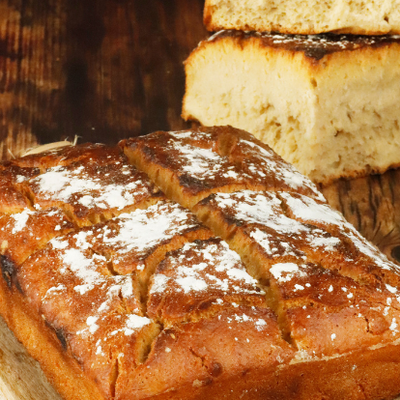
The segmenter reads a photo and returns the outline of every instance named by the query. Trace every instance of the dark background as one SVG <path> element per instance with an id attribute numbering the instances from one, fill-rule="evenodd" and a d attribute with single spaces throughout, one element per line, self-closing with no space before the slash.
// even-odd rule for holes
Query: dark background
<path id="1" fill-rule="evenodd" d="M 18 156 L 25 148 L 66 138 L 73 139 L 76 134 L 80 136 L 80 142 L 91 141 L 115 144 L 120 138 L 149 133 L 158 130 L 183 128 L 189 126 L 180 119 L 182 97 L 184 92 L 184 71 L 183 62 L 198 42 L 206 37 L 207 33 L 202 24 L 203 0 L 1 0 L 0 5 L 0 157 L 10 158 L 9 150 Z"/>

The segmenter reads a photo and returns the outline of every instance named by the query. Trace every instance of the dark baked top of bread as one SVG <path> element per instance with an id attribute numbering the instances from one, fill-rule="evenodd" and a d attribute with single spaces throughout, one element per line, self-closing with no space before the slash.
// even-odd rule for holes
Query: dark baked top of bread
<path id="1" fill-rule="evenodd" d="M 177 132 L 158 132 L 142 137 L 121 141 L 120 148 L 86 145 L 28 157 L 0 165 L 6 195 L 0 199 L 0 258 L 3 277 L 11 292 L 19 291 L 43 320 L 48 333 L 56 336 L 67 355 L 75 359 L 88 378 L 92 380 L 106 399 L 142 399 L 183 390 L 205 390 L 198 395 L 227 396 L 237 386 L 244 394 L 246 378 L 254 386 L 263 374 L 276 372 L 299 362 L 310 362 L 392 343 L 400 337 L 399 268 L 388 260 L 337 213 L 331 209 L 312 183 L 250 134 L 229 127 Z"/>
<path id="2" fill-rule="evenodd" d="M 318 198 L 323 198 L 313 183 L 284 161 L 266 145 L 245 131 L 216 127 L 212 128 L 203 128 L 197 131 L 171 132 L 159 132 L 143 137 L 139 140 L 129 139 L 121 142 L 121 146 L 125 149 L 129 148 L 128 155 L 135 164 L 140 168 L 148 166 L 146 171 L 154 182 L 162 180 L 171 182 L 171 188 L 163 187 L 164 192 L 171 198 L 190 208 L 200 200 L 215 192 L 229 192 L 246 189 L 265 190 L 273 190 L 279 188 L 283 190 L 294 190 Z"/>
<path id="3" fill-rule="evenodd" d="M 339 35 L 335 34 L 301 35 L 280 34 L 255 32 L 247 32 L 232 30 L 223 30 L 211 36 L 208 41 L 216 41 L 226 37 L 233 38 L 237 40 L 248 40 L 253 38 L 257 38 L 263 46 L 286 50 L 296 52 L 302 52 L 308 57 L 316 60 L 320 60 L 327 55 L 338 52 L 359 50 L 365 48 L 375 48 L 390 45 L 394 43 L 400 43 L 400 35 L 394 35 L 371 36 L 357 35 Z"/>

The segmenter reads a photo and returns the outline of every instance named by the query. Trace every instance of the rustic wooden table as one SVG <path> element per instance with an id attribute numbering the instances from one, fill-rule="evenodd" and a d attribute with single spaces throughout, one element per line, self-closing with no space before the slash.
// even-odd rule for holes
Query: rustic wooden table
<path id="1" fill-rule="evenodd" d="M 184 88 L 183 62 L 197 43 L 208 35 L 202 24 L 203 0 L 0 0 L 0 158 L 7 159 L 21 154 L 28 148 L 41 144 L 79 136 L 79 142 L 91 141 L 115 144 L 119 139 L 148 133 L 156 130 L 181 129 L 191 126 L 180 118 L 181 104 Z M 376 244 L 390 257 L 400 260 L 400 170 L 392 170 L 383 175 L 338 182 L 322 190 L 330 203 L 342 212 L 365 236 Z M 0 398 L 13 399 L 50 399 L 57 398 L 45 384 L 38 384 L 37 392 L 23 394 L 20 388 L 12 398 L 10 382 L 40 382 L 39 378 L 26 377 L 22 371 L 31 363 L 6 330 L 0 323 L 0 347 L 17 350 L 0 353 Z M 10 364 L 18 367 L 8 368 Z"/>
<path id="2" fill-rule="evenodd" d="M 4 158 L 10 157 L 9 151 L 18 156 L 23 149 L 36 145 L 79 135 L 81 141 L 92 141 L 114 143 L 120 138 L 143 134 L 159 129 L 178 128 L 189 126 L 180 119 L 181 102 L 184 90 L 183 62 L 190 52 L 207 33 L 202 25 L 203 0 L 63 0 L 0 0 L 0 100 L 1 104 L 0 141 L 0 155 Z"/>

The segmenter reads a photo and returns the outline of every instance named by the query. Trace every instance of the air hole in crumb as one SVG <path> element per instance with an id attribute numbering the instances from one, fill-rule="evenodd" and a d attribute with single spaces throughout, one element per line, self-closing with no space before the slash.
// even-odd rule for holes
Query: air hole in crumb
<path id="1" fill-rule="evenodd" d="M 311 80 L 311 85 L 315 88 L 318 86 L 316 81 L 313 77 Z"/>
<path id="2" fill-rule="evenodd" d="M 396 261 L 400 262 L 400 246 L 396 246 L 396 247 L 392 249 L 392 256 Z"/>

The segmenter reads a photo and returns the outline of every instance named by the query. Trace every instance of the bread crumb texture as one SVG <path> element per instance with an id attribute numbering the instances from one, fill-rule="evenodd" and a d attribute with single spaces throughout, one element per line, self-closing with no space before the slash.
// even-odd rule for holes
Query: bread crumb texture
<path id="1" fill-rule="evenodd" d="M 229 0 L 205 0 L 204 21 L 208 30 L 215 31 L 222 29 L 231 29 L 248 31 L 273 32 L 304 34 L 315 34 L 329 32 L 369 35 L 379 35 L 392 33 L 400 33 L 400 2 L 396 0 L 348 0 L 344 1 L 326 0 L 316 0 L 311 4 L 298 0 L 245 0 L 241 1 Z"/>
<path id="2" fill-rule="evenodd" d="M 183 118 L 197 120 L 204 125 L 231 125 L 250 132 L 269 145 L 279 154 L 315 182 L 326 184 L 341 177 L 353 177 L 375 172 L 379 173 L 400 164 L 400 109 L 398 98 L 400 87 L 400 36 L 311 35 L 307 36 L 222 31 L 203 42 L 192 53 L 186 62 L 186 91 L 183 103 Z"/>

